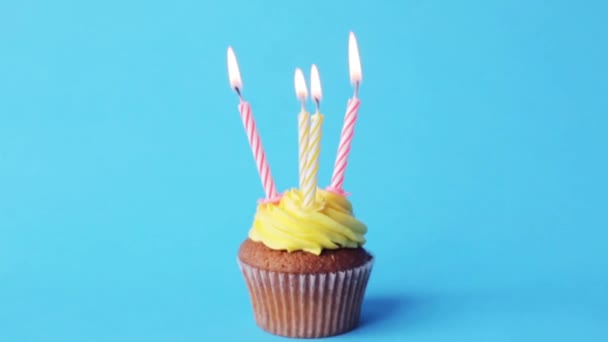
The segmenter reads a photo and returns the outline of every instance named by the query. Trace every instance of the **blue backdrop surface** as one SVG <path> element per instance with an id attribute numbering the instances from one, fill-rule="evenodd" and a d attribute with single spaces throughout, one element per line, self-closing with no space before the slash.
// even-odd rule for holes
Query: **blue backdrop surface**
<path id="1" fill-rule="evenodd" d="M 238 100 L 227 84 L 226 47 L 232 44 L 239 58 L 243 79 L 278 187 L 288 189 L 297 183 L 296 101 L 293 88 L 293 70 L 299 66 L 308 72 L 312 62 L 319 65 L 324 91 L 323 111 L 325 116 L 320 185 L 328 183 L 346 103 L 352 92 L 348 79 L 347 39 L 350 29 L 357 33 L 363 66 L 362 103 L 346 181 L 357 215 L 369 225 L 367 248 L 377 256 L 359 328 L 335 341 L 606 341 L 608 337 L 607 128 L 608 89 L 607 6 L 599 1 L 181 1 L 2 1 L 0 5 L 0 342 L 56 341 L 280 341 L 255 327 L 246 289 L 236 264 L 236 250 L 245 237 L 262 190 L 236 108 Z"/>

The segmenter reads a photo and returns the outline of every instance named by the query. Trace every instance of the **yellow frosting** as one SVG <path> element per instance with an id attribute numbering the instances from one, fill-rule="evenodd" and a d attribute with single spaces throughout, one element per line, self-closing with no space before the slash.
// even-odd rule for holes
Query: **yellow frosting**
<path id="1" fill-rule="evenodd" d="M 323 249 L 354 248 L 361 246 L 365 243 L 364 235 L 367 231 L 366 226 L 354 217 L 351 203 L 345 197 L 321 189 L 317 190 L 315 207 L 306 210 L 302 205 L 303 199 L 299 190 L 293 189 L 286 192 L 278 203 L 263 203 L 259 204 L 249 236 L 251 240 L 264 243 L 270 249 L 291 251 L 301 250 L 319 255 Z"/>

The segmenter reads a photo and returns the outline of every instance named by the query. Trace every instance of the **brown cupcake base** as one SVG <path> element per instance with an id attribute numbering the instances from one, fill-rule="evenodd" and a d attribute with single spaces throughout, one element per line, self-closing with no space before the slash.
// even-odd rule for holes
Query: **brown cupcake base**
<path id="1" fill-rule="evenodd" d="M 352 251 L 347 251 L 348 259 L 355 262 L 341 262 L 339 253 L 337 261 L 333 263 L 334 269 L 326 268 L 329 263 L 321 263 L 325 266 L 317 269 L 315 273 L 295 272 L 292 262 L 294 255 L 283 251 L 272 251 L 286 254 L 277 260 L 280 269 L 286 267 L 290 272 L 269 270 L 266 264 L 253 265 L 244 258 L 239 252 L 238 263 L 243 274 L 250 294 L 256 323 L 263 329 L 273 334 L 290 337 L 307 338 L 325 337 L 344 333 L 356 327 L 359 321 L 364 295 L 373 263 L 373 257 L 362 249 L 365 257 L 351 259 Z M 320 256 L 312 255 L 313 260 L 319 261 Z"/>
<path id="2" fill-rule="evenodd" d="M 323 250 L 321 254 L 317 255 L 302 251 L 295 251 L 290 253 L 284 250 L 274 250 L 265 246 L 263 243 L 255 242 L 250 239 L 246 239 L 240 246 L 238 254 L 240 260 L 252 266 L 270 271 L 290 273 L 325 273 L 348 269 L 360 266 L 366 263 L 371 257 L 369 253 L 362 248 L 343 248 L 332 250 Z"/>

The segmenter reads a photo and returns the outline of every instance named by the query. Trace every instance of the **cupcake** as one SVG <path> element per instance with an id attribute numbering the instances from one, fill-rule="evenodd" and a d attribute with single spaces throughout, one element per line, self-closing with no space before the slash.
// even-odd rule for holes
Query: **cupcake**
<path id="1" fill-rule="evenodd" d="M 251 299 L 256 323 L 264 330 L 277 335 L 302 338 L 310 338 L 330 336 L 346 332 L 356 327 L 359 320 L 363 299 L 374 259 L 362 246 L 365 242 L 366 226 L 353 216 L 351 204 L 344 196 L 319 189 L 317 193 L 317 208 L 313 211 L 302 209 L 302 196 L 298 190 L 294 189 L 285 193 L 278 203 L 259 203 L 249 237 L 241 244 L 238 254 L 238 262 L 245 279 Z"/>
<path id="2" fill-rule="evenodd" d="M 302 103 L 302 110 L 298 116 L 299 176 L 299 187 L 278 195 L 253 117 L 251 107 L 243 98 L 241 80 L 233 50 L 228 48 L 228 68 L 231 87 L 235 89 L 240 99 L 239 110 L 266 196 L 259 204 L 247 238 L 240 246 L 237 259 L 249 292 L 256 323 L 263 329 L 273 334 L 290 337 L 307 338 L 325 337 L 340 334 L 355 328 L 359 321 L 363 300 L 374 258 L 363 247 L 367 227 L 354 216 L 352 206 L 342 188 L 353 132 L 360 102 L 357 96 L 361 73 L 356 42 L 351 32 L 349 43 L 351 80 L 355 86 L 355 94 L 348 103 L 331 184 L 325 191 L 317 187 L 321 132 L 324 117 L 319 111 L 321 88 L 318 70 L 314 64 L 311 69 L 311 96 L 317 106 L 315 114 L 311 116 L 305 109 L 305 102 L 308 94 L 302 71 L 297 69 L 295 75 L 296 94 Z"/>

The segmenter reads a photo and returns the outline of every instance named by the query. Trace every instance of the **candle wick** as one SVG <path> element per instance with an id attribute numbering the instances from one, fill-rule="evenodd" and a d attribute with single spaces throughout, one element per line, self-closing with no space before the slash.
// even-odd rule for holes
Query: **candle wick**
<path id="1" fill-rule="evenodd" d="M 360 82 L 358 81 L 355 82 L 354 93 L 354 98 L 357 98 L 358 96 L 359 86 Z"/>
<path id="2" fill-rule="evenodd" d="M 314 99 L 316 106 L 316 112 L 319 113 L 320 111 L 320 102 L 318 98 L 316 98 Z"/>
<path id="3" fill-rule="evenodd" d="M 302 96 L 301 101 L 301 111 L 304 112 L 305 112 L 305 100 Z"/>
<path id="4" fill-rule="evenodd" d="M 242 102 L 243 100 L 243 99 L 241 91 L 239 87 L 234 87 L 235 92 L 236 92 L 239 97 Z"/>

